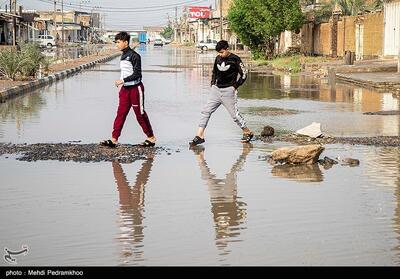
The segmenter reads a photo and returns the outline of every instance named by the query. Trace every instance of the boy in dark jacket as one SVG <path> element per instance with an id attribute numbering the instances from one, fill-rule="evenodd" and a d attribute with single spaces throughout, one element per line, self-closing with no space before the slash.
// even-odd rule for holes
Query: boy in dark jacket
<path id="1" fill-rule="evenodd" d="M 155 145 L 156 138 L 155 137 L 147 114 L 144 109 L 144 87 L 142 81 L 141 58 L 139 54 L 129 47 L 130 35 L 125 32 L 121 32 L 116 35 L 115 39 L 118 49 L 122 51 L 120 63 L 121 73 L 120 79 L 115 82 L 115 86 L 119 88 L 119 105 L 113 127 L 112 139 L 103 141 L 99 144 L 110 147 L 116 147 L 124 124 L 131 107 L 133 108 L 138 122 L 147 138 L 141 145 L 145 147 L 150 147 Z"/>
<path id="2" fill-rule="evenodd" d="M 205 142 L 204 137 L 205 129 L 211 116 L 221 104 L 223 104 L 233 119 L 243 131 L 243 136 L 241 141 L 245 143 L 250 142 L 254 135 L 247 127 L 245 121 L 238 111 L 237 100 L 237 88 L 243 84 L 247 77 L 247 70 L 245 69 L 240 57 L 230 52 L 228 42 L 224 40 L 222 40 L 217 43 L 216 48 L 218 55 L 215 60 L 212 76 L 211 85 L 211 92 L 207 103 L 204 107 L 201 113 L 202 117 L 201 117 L 197 134 L 193 140 L 189 144 L 194 146 Z"/>

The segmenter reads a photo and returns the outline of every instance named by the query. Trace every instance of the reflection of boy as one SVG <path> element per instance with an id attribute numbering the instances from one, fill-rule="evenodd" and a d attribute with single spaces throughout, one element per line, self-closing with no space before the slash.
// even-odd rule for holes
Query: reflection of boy
<path id="1" fill-rule="evenodd" d="M 247 77 L 247 70 L 245 69 L 240 57 L 234 54 L 229 51 L 229 45 L 227 41 L 222 40 L 217 43 L 216 48 L 218 55 L 215 60 L 212 75 L 211 85 L 212 85 L 210 94 L 208 100 L 201 113 L 201 118 L 197 134 L 190 144 L 192 146 L 204 143 L 204 133 L 211 116 L 218 108 L 222 104 L 223 104 L 233 119 L 243 131 L 242 142 L 249 142 L 253 138 L 253 134 L 247 126 L 245 121 L 239 112 L 237 102 L 237 90 L 245 81 Z"/>
<path id="2" fill-rule="evenodd" d="M 249 143 L 243 146 L 242 153 L 236 162 L 234 163 L 229 172 L 224 179 L 218 179 L 215 174 L 212 173 L 204 158 L 204 147 L 194 147 L 193 150 L 197 156 L 201 172 L 201 178 L 207 183 L 210 196 L 211 208 L 215 225 L 217 244 L 220 247 L 225 247 L 226 243 L 225 238 L 238 236 L 240 232 L 236 227 L 243 223 L 246 215 L 246 208 L 247 204 L 237 199 L 237 172 L 241 170 L 252 147 Z"/>
<path id="3" fill-rule="evenodd" d="M 133 242 L 134 246 L 134 254 L 140 258 L 142 251 L 137 251 L 142 245 L 144 235 L 143 230 L 143 223 L 144 215 L 143 217 L 144 206 L 145 186 L 148 181 L 153 163 L 154 158 L 146 158 L 137 174 L 135 184 L 131 187 L 130 187 L 125 174 L 120 163 L 117 161 L 113 161 L 112 164 L 114 176 L 119 194 L 120 211 L 122 223 L 121 226 L 123 233 L 121 237 L 123 241 Z M 125 249 L 131 249 L 130 245 Z M 128 235 L 124 232 L 129 232 L 129 235 Z"/>
<path id="4" fill-rule="evenodd" d="M 142 80 L 141 58 L 139 54 L 129 47 L 130 35 L 125 32 L 120 32 L 115 37 L 115 39 L 118 49 L 122 51 L 120 63 L 121 71 L 121 76 L 119 80 L 115 81 L 115 85 L 120 89 L 119 94 L 119 104 L 116 117 L 114 122 L 112 136 L 111 140 L 104 140 L 99 144 L 110 147 L 116 147 L 124 124 L 131 107 L 133 108 L 138 122 L 147 138 L 140 146 L 150 147 L 155 145 L 156 138 L 154 135 L 149 119 L 145 110 L 144 109 L 144 87 Z"/>

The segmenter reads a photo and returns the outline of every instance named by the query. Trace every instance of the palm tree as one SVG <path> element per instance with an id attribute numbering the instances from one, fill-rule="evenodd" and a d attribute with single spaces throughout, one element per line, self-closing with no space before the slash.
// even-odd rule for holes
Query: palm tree
<path id="1" fill-rule="evenodd" d="M 332 4 L 338 6 L 342 12 L 343 16 L 353 16 L 358 14 L 361 12 L 369 11 L 374 10 L 381 8 L 383 4 L 383 0 L 375 0 L 371 1 L 359 0 L 332 0 Z"/>

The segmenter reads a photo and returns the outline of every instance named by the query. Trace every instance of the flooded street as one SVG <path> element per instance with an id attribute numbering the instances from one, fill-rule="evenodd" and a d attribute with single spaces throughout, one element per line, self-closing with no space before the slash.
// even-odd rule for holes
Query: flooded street
<path id="1" fill-rule="evenodd" d="M 19 265 L 367 265 L 400 265 L 400 147 L 355 146 L 336 144 L 326 145 L 322 156 L 358 158 L 361 163 L 356 167 L 336 165 L 329 169 L 318 166 L 271 166 L 264 157 L 277 148 L 292 145 L 286 142 L 266 143 L 254 140 L 251 144 L 240 144 L 241 132 L 223 106 L 213 114 L 206 132 L 204 148 L 188 149 L 188 143 L 196 133 L 201 111 L 210 90 L 211 68 L 216 53 L 211 51 L 203 53 L 169 47 L 157 48 L 150 46 L 136 49 L 141 54 L 146 99 L 145 106 L 157 138 L 157 145 L 170 148 L 172 152 L 157 154 L 130 164 L 115 162 L 83 163 L 51 161 L 24 162 L 16 160 L 16 155 L 0 155 L 0 221 L 0 248 L 19 250 L 23 244 L 29 246 L 29 254 L 17 257 Z M 259 134 L 265 125 L 273 126 L 277 132 L 295 131 L 316 121 L 321 123 L 323 132 L 335 136 L 400 136 L 400 115 L 367 115 L 363 113 L 387 110 L 399 110 L 398 99 L 391 94 L 340 84 L 334 86 L 312 77 L 251 74 L 245 84 L 239 88 L 239 107 L 252 130 Z M 119 59 L 114 59 L 47 87 L 0 105 L 0 143 L 56 143 L 74 141 L 87 144 L 110 138 L 119 96 L 113 82 L 119 77 Z M 141 143 L 145 138 L 131 111 L 119 141 L 125 144 Z"/>

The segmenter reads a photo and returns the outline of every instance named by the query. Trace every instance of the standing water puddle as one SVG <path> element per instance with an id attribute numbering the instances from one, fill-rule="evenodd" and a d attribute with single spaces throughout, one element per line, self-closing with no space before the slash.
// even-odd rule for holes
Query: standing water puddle
<path id="1" fill-rule="evenodd" d="M 322 166 L 293 167 L 271 166 L 264 157 L 277 148 L 292 145 L 285 142 L 264 143 L 258 140 L 247 146 L 240 143 L 241 132 L 222 107 L 214 113 L 207 130 L 205 147 L 189 151 L 187 143 L 194 137 L 202 106 L 206 103 L 214 52 L 199 53 L 181 49 L 143 47 L 138 50 L 142 57 L 147 112 L 158 139 L 158 145 L 171 149 L 128 164 L 115 161 L 85 163 L 50 161 L 27 162 L 16 160 L 19 155 L 0 155 L 0 219 L 4 225 L 0 229 L 0 243 L 7 248 L 17 250 L 23 245 L 29 246 L 29 254 L 18 256 L 18 264 L 25 265 L 400 265 L 400 184 L 399 174 L 400 150 L 396 147 L 352 146 L 339 144 L 327 145 L 321 156 L 358 158 L 361 163 L 356 167 L 337 165 L 325 170 Z M 325 133 L 335 136 L 399 136 L 399 115 L 368 115 L 362 113 L 386 110 L 398 110 L 398 99 L 390 93 L 378 93 L 370 90 L 338 84 L 333 88 L 312 77 L 266 76 L 251 74 L 239 94 L 239 105 L 251 129 L 259 133 L 266 124 L 278 131 L 294 131 L 315 122 L 320 122 Z M 0 143 L 66 143 L 70 141 L 86 144 L 96 143 L 109 137 L 117 106 L 118 93 L 112 83 L 118 78 L 118 58 L 35 92 L 0 104 Z M 119 141 L 127 145 L 142 142 L 144 137 L 131 112 Z M 189 66 L 175 69 L 176 64 Z"/>

